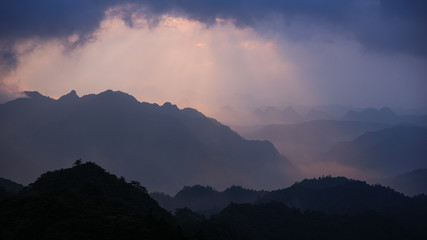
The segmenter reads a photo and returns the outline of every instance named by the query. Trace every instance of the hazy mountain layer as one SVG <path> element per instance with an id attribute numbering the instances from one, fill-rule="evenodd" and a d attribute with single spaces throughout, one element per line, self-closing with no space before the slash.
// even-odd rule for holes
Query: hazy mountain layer
<path id="1" fill-rule="evenodd" d="M 218 213 L 232 202 L 237 203 L 253 203 L 267 193 L 266 191 L 258 191 L 246 189 L 238 186 L 233 186 L 228 188 L 221 192 L 217 191 L 211 187 L 196 185 L 189 187 L 185 187 L 173 197 L 165 194 L 156 192 L 150 194 L 154 199 L 158 201 L 161 206 L 172 212 L 179 208 L 189 208 L 197 213 L 209 216 Z"/>
<path id="2" fill-rule="evenodd" d="M 78 158 L 91 159 L 111 169 L 114 173 L 144 182 L 150 190 L 169 191 L 176 191 L 186 185 L 202 184 L 222 188 L 235 184 L 256 188 L 279 188 L 291 183 L 296 171 L 285 157 L 279 154 L 271 143 L 266 141 L 247 141 L 225 126 L 193 109 L 179 109 L 174 105 L 166 103 L 162 106 L 137 101 L 133 96 L 120 92 L 107 91 L 96 95 L 79 96 L 73 91 L 57 100 L 52 99 L 35 92 L 26 92 L 28 98 L 19 99 L 0 105 L 0 131 L 2 135 L 0 139 L 0 175 L 20 182 L 27 183 L 35 179 L 38 175 L 47 170 L 68 166 Z"/>
<path id="3" fill-rule="evenodd" d="M 414 169 L 427 168 L 427 128 L 411 126 L 397 126 L 390 128 L 366 133 L 349 142 L 344 142 L 336 144 L 328 153 L 323 156 L 324 161 L 336 162 L 340 164 L 360 169 L 370 173 L 373 177 L 377 175 L 387 176 L 391 176 L 414 170 Z"/>
<path id="4" fill-rule="evenodd" d="M 385 186 L 389 186 L 394 189 L 407 195 L 412 196 L 420 194 L 427 194 L 427 169 L 418 169 L 416 170 L 395 176 L 383 179 L 377 180 L 377 182 Z"/>
<path id="5" fill-rule="evenodd" d="M 299 162 L 308 162 L 316 160 L 320 154 L 326 153 L 333 145 L 341 141 L 349 141 L 367 131 L 379 130 L 387 127 L 389 125 L 378 123 L 348 121 L 320 120 L 296 124 L 291 124 L 271 125 L 255 130 L 246 130 L 239 131 L 243 136 L 249 139 L 263 139 L 271 141 L 278 149 L 282 153 L 291 158 L 291 160 Z"/>
<path id="6" fill-rule="evenodd" d="M 427 126 L 427 115 L 398 115 L 389 108 L 385 106 L 384 108 L 378 109 L 369 108 L 359 112 L 354 111 L 350 111 L 344 116 L 343 116 L 341 120 L 350 121 L 377 122 L 379 123 L 394 124 L 412 124 L 422 126 Z"/>

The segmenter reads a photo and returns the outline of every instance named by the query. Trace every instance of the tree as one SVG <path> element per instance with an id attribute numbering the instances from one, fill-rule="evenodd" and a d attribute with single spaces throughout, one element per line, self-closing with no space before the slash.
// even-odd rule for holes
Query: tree
<path id="1" fill-rule="evenodd" d="M 79 159 L 75 161 L 73 165 L 74 166 L 80 166 L 82 163 L 82 159 Z"/>
<path id="2" fill-rule="evenodd" d="M 145 187 L 141 186 L 141 184 L 137 181 L 134 180 L 130 182 L 131 185 L 137 189 L 146 193 L 147 193 L 147 189 Z"/>

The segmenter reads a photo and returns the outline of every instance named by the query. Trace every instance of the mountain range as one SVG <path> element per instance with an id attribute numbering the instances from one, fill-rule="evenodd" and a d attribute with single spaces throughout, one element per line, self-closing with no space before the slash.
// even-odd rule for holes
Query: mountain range
<path id="1" fill-rule="evenodd" d="M 353 140 L 339 143 L 332 147 L 326 154 L 322 156 L 322 161 L 336 162 L 350 167 L 354 167 L 371 173 L 372 177 L 379 176 L 388 177 L 418 169 L 427 168 L 427 128 L 414 126 L 405 126 L 401 125 L 376 131 L 367 132 L 358 137 Z"/>
<path id="2" fill-rule="evenodd" d="M 318 120 L 295 124 L 281 124 L 265 126 L 259 129 L 251 129 L 247 130 L 238 128 L 240 134 L 249 139 L 262 139 L 270 141 L 277 147 L 280 152 L 287 155 L 291 160 L 295 160 L 299 162 L 311 162 L 317 160 L 318 156 L 327 152 L 333 146 L 337 143 L 343 141 L 349 141 L 357 137 L 367 131 L 372 131 L 385 128 L 391 125 L 379 123 L 366 122 L 348 121 L 326 120 Z"/>
<path id="3" fill-rule="evenodd" d="M 80 97 L 73 91 L 57 100 L 44 96 L 37 92 L 26 92 L 27 97 L 18 99 L 0 105 L 0 131 L 2 135 L 0 142 L 0 175 L 24 183 L 32 182 L 41 172 L 66 166 L 77 159 L 90 159 L 111 169 L 118 175 L 144 182 L 149 189 L 168 192 L 178 191 L 182 186 L 198 184 L 209 185 L 221 188 L 236 184 L 254 188 L 262 188 L 269 189 L 283 187 L 292 183 L 298 174 L 298 170 L 267 141 L 245 140 L 229 128 L 193 109 L 179 109 L 174 105 L 166 103 L 161 106 L 139 101 L 125 93 L 108 90 L 99 94 L 92 94 Z"/>
<path id="4" fill-rule="evenodd" d="M 389 108 L 385 106 L 384 108 L 378 109 L 369 108 L 359 112 L 353 111 L 349 111 L 346 115 L 341 118 L 341 120 L 348 121 L 376 122 L 380 123 L 391 124 L 407 124 L 423 126 L 427 126 L 427 115 L 398 115 Z"/>
<path id="5" fill-rule="evenodd" d="M 392 188 L 409 196 L 413 196 L 418 195 L 422 193 L 427 195 L 427 169 L 417 169 L 410 172 L 405 173 L 390 177 L 381 179 L 374 180 L 373 182 L 377 182 L 384 186 L 388 186 Z"/>
<path id="6" fill-rule="evenodd" d="M 246 189 L 240 186 L 232 186 L 220 192 L 208 186 L 195 185 L 193 186 L 186 186 L 172 197 L 164 193 L 156 192 L 150 194 L 161 206 L 174 213 L 177 209 L 184 208 L 190 208 L 191 210 L 203 215 L 208 216 L 218 213 L 232 202 L 235 203 L 252 203 L 258 200 L 268 192 L 263 190 L 258 191 L 254 190 Z"/>
<path id="7" fill-rule="evenodd" d="M 84 162 L 77 160 L 73 167 L 47 172 L 25 188 L 0 200 L 0 239 L 116 239 L 120 238 L 131 239 L 278 239 L 288 238 L 293 239 L 425 239 L 427 235 L 425 224 L 427 220 L 427 196 L 407 197 L 391 189 L 341 177 L 327 177 L 304 180 L 288 188 L 263 193 L 251 203 L 230 203 L 217 213 L 207 218 L 185 207 L 176 210 L 174 215 L 165 210 L 147 193 L 147 189 L 137 181 L 127 181 L 122 177 L 115 176 L 93 162 Z M 182 194 L 197 201 L 215 192 L 212 188 L 197 186 L 183 189 Z M 232 187 L 222 193 L 232 198 L 237 196 L 233 192 L 240 196 L 251 195 L 256 192 L 236 187 Z"/>
<path id="8" fill-rule="evenodd" d="M 408 205 L 412 201 L 411 198 L 388 187 L 384 187 L 378 184 L 371 185 L 363 181 L 350 179 L 343 177 L 335 177 L 327 176 L 310 179 L 305 179 L 286 188 L 272 191 L 258 191 L 246 189 L 237 186 L 233 186 L 223 191 L 218 191 L 208 186 L 202 186 L 198 185 L 185 187 L 173 197 L 163 193 L 155 192 L 150 194 L 162 207 L 172 212 L 174 212 L 181 208 L 188 208 L 198 213 L 207 216 L 217 214 L 231 203 L 237 203 L 241 204 L 246 203 L 256 204 L 273 202 L 280 202 L 291 208 L 295 208 L 304 211 L 317 211 L 332 214 L 354 214 L 366 211 L 374 211 L 386 213 Z M 418 175 L 425 179 L 426 175 L 418 172 Z M 405 183 L 397 179 L 394 183 L 399 184 Z M 421 191 L 412 195 L 422 195 Z"/>

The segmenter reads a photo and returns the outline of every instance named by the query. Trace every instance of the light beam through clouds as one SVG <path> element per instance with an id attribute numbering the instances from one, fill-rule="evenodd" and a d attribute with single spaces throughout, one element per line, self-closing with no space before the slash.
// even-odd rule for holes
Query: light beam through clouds
<path id="1" fill-rule="evenodd" d="M 113 0 L 100 2 L 94 1 L 77 1 L 70 5 L 65 1 L 59 1 L 50 6 L 46 1 L 28 4 L 23 1 L 5 1 L 0 4 L 1 15 L 0 56 L 1 67 L 0 102 L 17 95 L 21 90 L 36 90 L 56 98 L 75 88 L 80 95 L 112 89 L 125 91 L 144 101 L 162 103 L 168 100 L 182 107 L 194 107 L 209 115 L 226 104 L 242 109 L 251 109 L 270 105 L 281 106 L 292 104 L 322 104 L 335 103 L 361 106 L 421 107 L 426 105 L 427 75 L 426 49 L 423 41 L 427 35 L 421 30 L 425 25 L 423 10 L 427 5 L 421 1 L 406 2 L 401 0 L 389 1 L 366 0 L 362 1 L 330 1 L 326 4 L 319 4 L 312 0 L 292 1 L 200 1 L 130 1 L 118 2 Z"/>
<path id="2" fill-rule="evenodd" d="M 293 76 L 292 64 L 278 54 L 278 47 L 273 39 L 265 39 L 259 36 L 251 28 L 239 29 L 229 23 L 223 22 L 215 26 L 207 27 L 195 21 L 165 16 L 156 28 L 143 27 L 130 29 L 120 18 L 110 18 L 103 22 L 96 36 L 96 40 L 72 51 L 64 52 L 64 48 L 60 42 L 52 41 L 42 44 L 21 58 L 19 69 L 9 76 L 9 81 L 19 83 L 20 89 L 34 89 L 53 97 L 58 97 L 74 88 L 80 94 L 96 93 L 110 88 L 124 91 L 136 96 L 141 100 L 162 103 L 168 100 L 183 107 L 188 106 L 209 111 L 210 108 L 228 104 L 237 95 L 262 95 L 272 97 L 281 94 L 299 96 L 294 93 L 303 91 L 303 87 Z M 278 84 L 285 88 L 280 91 L 274 91 Z"/>

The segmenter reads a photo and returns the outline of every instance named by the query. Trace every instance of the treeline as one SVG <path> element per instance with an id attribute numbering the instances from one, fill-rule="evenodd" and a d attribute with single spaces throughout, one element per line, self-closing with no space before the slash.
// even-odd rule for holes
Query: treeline
<path id="1" fill-rule="evenodd" d="M 78 162 L 74 167 L 45 173 L 37 181 L 16 193 L 8 192 L 0 201 L 0 239 L 213 239 L 427 239 L 427 231 L 424 226 L 427 221 L 427 197 L 423 195 L 411 198 L 380 186 L 371 186 L 363 182 L 340 178 L 327 177 L 318 179 L 305 180 L 289 188 L 270 192 L 258 192 L 234 187 L 234 191 L 251 196 L 257 196 L 252 203 L 232 203 L 216 214 L 206 217 L 187 208 L 178 208 L 174 215 L 161 207 L 150 196 L 142 185 L 135 181 L 127 182 L 123 177 L 119 178 L 107 172 L 96 164 Z M 215 194 L 214 190 L 197 187 L 193 196 Z M 330 209 L 335 205 L 337 212 Z M 346 199 L 339 192 L 348 195 Z"/>

